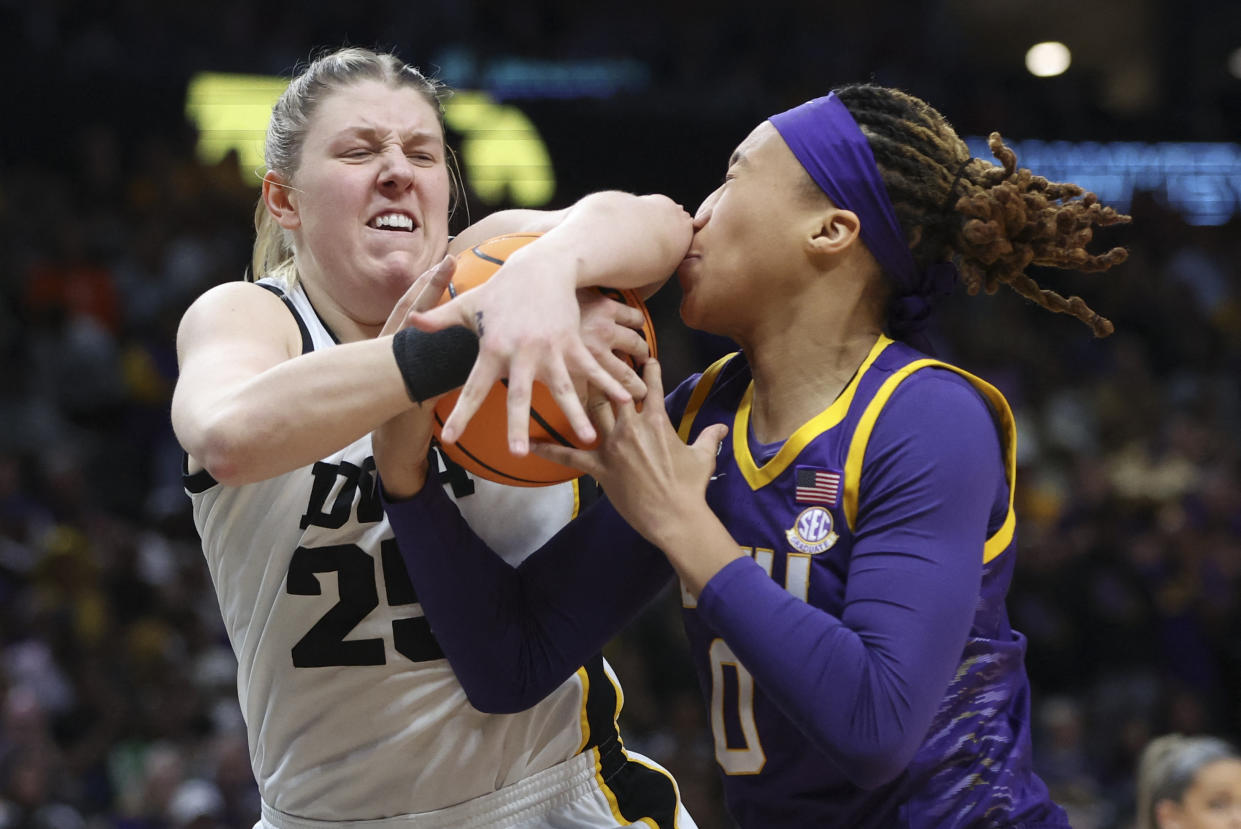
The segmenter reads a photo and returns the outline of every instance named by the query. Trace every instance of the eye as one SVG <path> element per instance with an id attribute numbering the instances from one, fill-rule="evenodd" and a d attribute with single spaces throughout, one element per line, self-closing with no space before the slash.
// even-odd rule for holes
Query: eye
<path id="1" fill-rule="evenodd" d="M 372 151 L 368 148 L 362 147 L 356 147 L 346 150 L 342 155 L 342 157 L 350 159 L 360 159 L 370 156 Z"/>

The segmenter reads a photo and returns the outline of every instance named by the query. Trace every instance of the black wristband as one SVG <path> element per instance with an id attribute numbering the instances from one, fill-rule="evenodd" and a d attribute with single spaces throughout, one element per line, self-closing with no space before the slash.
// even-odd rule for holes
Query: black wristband
<path id="1" fill-rule="evenodd" d="M 413 328 L 404 328 L 393 336 L 393 352 L 409 396 L 413 402 L 419 403 L 462 386 L 468 377 L 478 354 L 478 338 L 470 329 L 458 326 L 435 332 L 426 332 Z"/>

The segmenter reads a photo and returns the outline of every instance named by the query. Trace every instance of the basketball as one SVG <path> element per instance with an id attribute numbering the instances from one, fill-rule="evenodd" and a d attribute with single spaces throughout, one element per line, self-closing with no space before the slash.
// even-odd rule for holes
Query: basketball
<path id="1" fill-rule="evenodd" d="M 545 486 L 564 482 L 580 476 L 582 472 L 531 454 L 524 457 L 513 456 L 508 449 L 507 433 L 506 380 L 501 380 L 490 391 L 455 444 L 440 444 L 441 451 L 450 459 L 473 474 L 484 479 L 515 486 Z M 510 254 L 538 237 L 538 233 L 513 233 L 492 238 L 459 255 L 454 276 L 441 303 L 487 280 L 505 261 Z M 554 442 L 567 446 L 592 448 L 579 440 L 546 386 L 536 381 L 532 391 L 529 431 L 532 442 Z M 641 310 L 645 318 L 642 333 L 652 356 L 656 355 L 656 343 L 650 315 L 640 297 L 634 291 L 599 288 L 606 296 Z M 459 391 L 453 391 L 439 399 L 434 411 L 433 431 L 438 442 L 443 427 L 458 399 Z M 640 367 L 626 354 L 621 357 L 641 374 Z"/>

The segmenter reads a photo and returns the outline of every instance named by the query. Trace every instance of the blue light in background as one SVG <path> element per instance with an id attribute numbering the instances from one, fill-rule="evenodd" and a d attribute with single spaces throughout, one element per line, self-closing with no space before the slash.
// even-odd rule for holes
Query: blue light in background
<path id="1" fill-rule="evenodd" d="M 1072 181 L 1097 194 L 1101 201 L 1123 211 L 1128 209 L 1136 192 L 1149 191 L 1183 215 L 1188 223 L 1195 225 L 1222 225 L 1241 208 L 1241 144 L 1225 143 L 1163 142 L 1158 143 L 1041 141 L 1032 140 L 1005 141 L 1016 152 L 1019 165 L 1053 181 Z M 994 159 L 984 137 L 972 136 L 965 139 L 973 156 L 987 160 Z"/>
<path id="2" fill-rule="evenodd" d="M 439 68 L 439 77 L 453 87 L 485 90 L 495 101 L 550 99 L 602 99 L 626 92 L 639 92 L 649 87 L 651 82 L 651 70 L 644 62 L 628 58 L 609 58 L 566 60 L 543 60 L 507 55 L 499 55 L 480 58 L 469 48 L 454 45 L 438 54 L 434 62 Z"/>

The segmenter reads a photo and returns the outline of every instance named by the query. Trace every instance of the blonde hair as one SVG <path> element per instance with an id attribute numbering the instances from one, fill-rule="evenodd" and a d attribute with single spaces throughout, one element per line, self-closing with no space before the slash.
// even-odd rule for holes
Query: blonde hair
<path id="1" fill-rule="evenodd" d="M 1239 755 L 1231 745 L 1222 739 L 1206 736 L 1190 737 L 1179 734 L 1170 734 L 1152 740 L 1144 749 L 1139 760 L 1137 787 L 1137 829 L 1157 829 L 1155 810 L 1159 802 L 1170 800 L 1179 803 L 1202 768 L 1218 760 L 1238 759 Z"/>
<path id="2" fill-rule="evenodd" d="M 442 130 L 444 109 L 443 102 L 448 94 L 446 87 L 393 55 L 358 47 L 345 47 L 315 58 L 295 75 L 274 106 L 265 139 L 264 153 L 267 169 L 277 173 L 287 182 L 291 181 L 299 166 L 304 141 L 314 114 L 319 104 L 332 93 L 344 87 L 365 80 L 379 81 L 394 87 L 407 86 L 419 92 L 436 111 Z M 256 237 L 253 250 L 249 278 L 253 281 L 269 276 L 280 276 L 292 285 L 297 276 L 291 240 L 270 214 L 261 196 L 255 210 Z M 454 194 L 456 177 L 453 173 Z"/>

